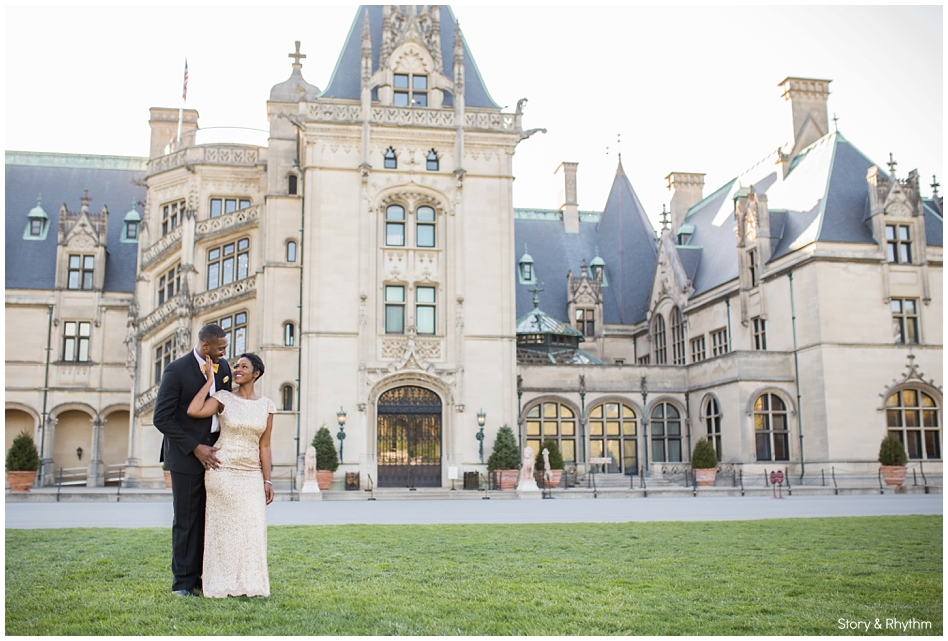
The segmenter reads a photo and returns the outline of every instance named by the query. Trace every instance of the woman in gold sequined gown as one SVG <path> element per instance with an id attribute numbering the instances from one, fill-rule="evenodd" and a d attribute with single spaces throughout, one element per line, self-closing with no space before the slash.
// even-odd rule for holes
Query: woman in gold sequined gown
<path id="1" fill-rule="evenodd" d="M 204 417 L 219 413 L 221 435 L 216 445 L 219 468 L 206 470 L 205 479 L 207 495 L 203 583 L 204 597 L 222 598 L 228 596 L 270 596 L 267 562 L 266 506 L 272 501 L 270 434 L 272 430 L 272 416 L 276 409 L 272 400 L 254 394 L 254 384 L 264 371 L 262 360 L 254 354 L 242 354 L 233 369 L 235 392 L 219 391 L 209 398 L 212 377 L 195 397 L 188 409 L 189 416 Z"/>

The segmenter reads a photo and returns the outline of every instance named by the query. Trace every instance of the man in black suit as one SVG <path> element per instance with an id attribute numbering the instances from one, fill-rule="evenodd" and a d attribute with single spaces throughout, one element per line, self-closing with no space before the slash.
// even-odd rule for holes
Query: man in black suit
<path id="1" fill-rule="evenodd" d="M 171 473 L 174 517 L 172 529 L 173 556 L 172 561 L 173 580 L 172 593 L 179 596 L 196 596 L 194 589 L 200 587 L 203 564 L 206 493 L 204 483 L 204 470 L 220 468 L 220 462 L 214 453 L 220 448 L 214 447 L 219 435 L 219 418 L 192 418 L 187 415 L 187 407 L 207 381 L 203 368 L 213 366 L 215 382 L 211 389 L 212 394 L 220 390 L 231 390 L 231 371 L 224 356 L 227 351 L 227 336 L 223 329 L 214 323 L 201 328 L 198 337 L 198 346 L 167 366 L 163 372 L 154 410 L 153 424 L 164 435 L 161 459 Z"/>

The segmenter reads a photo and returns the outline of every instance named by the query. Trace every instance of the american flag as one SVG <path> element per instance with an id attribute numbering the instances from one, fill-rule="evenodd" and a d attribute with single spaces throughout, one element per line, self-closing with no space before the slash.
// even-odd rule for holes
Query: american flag
<path id="1" fill-rule="evenodd" d="M 183 99 L 186 103 L 187 94 L 188 74 L 188 69 L 187 60 L 185 60 L 184 76 L 183 91 Z"/>

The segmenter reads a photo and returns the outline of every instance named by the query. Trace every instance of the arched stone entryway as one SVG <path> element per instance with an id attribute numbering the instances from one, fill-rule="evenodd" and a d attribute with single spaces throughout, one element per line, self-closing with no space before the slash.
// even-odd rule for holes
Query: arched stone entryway
<path id="1" fill-rule="evenodd" d="M 415 386 L 401 386 L 384 392 L 379 398 L 377 406 L 378 420 L 377 438 L 378 452 L 378 487 L 441 487 L 442 478 L 442 401 L 436 393 L 426 388 Z"/>
<path id="2" fill-rule="evenodd" d="M 33 416 L 23 410 L 7 408 L 5 412 L 5 455 L 9 450 L 13 441 L 20 432 L 24 432 L 35 439 L 34 434 L 36 422 Z"/>

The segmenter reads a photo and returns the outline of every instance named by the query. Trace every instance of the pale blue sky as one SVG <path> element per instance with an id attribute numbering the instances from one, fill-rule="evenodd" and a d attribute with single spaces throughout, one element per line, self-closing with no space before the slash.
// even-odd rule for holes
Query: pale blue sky
<path id="1" fill-rule="evenodd" d="M 790 115 L 777 84 L 788 75 L 831 79 L 828 113 L 838 115 L 840 132 L 882 167 L 892 151 L 901 176 L 918 167 L 926 196 L 933 173 L 942 178 L 943 104 L 943 11 L 941 6 L 803 6 L 781 7 L 527 6 L 452 5 L 489 90 L 496 101 L 512 110 L 519 98 L 528 97 L 523 126 L 549 129 L 520 144 L 514 160 L 516 207 L 559 207 L 560 178 L 552 174 L 561 160 L 579 161 L 578 192 L 582 210 L 602 210 L 614 175 L 619 132 L 624 167 L 653 221 L 669 198 L 664 178 L 670 171 L 706 172 L 706 195 L 791 139 Z M 230 125 L 266 129 L 265 103 L 271 86 L 288 78 L 293 40 L 302 40 L 305 79 L 324 89 L 356 12 L 355 5 L 263 7 L 230 5 L 192 7 L 6 7 L 6 149 L 142 156 L 148 154 L 148 107 L 179 106 L 184 55 L 188 55 L 190 72 L 188 107 L 200 110 L 202 127 Z"/>

